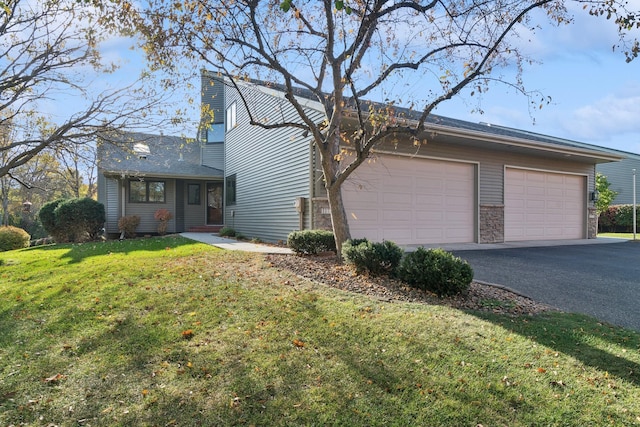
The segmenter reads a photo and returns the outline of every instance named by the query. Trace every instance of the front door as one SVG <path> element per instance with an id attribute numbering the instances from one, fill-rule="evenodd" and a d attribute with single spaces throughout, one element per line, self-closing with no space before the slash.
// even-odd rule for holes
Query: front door
<path id="1" fill-rule="evenodd" d="M 219 225 L 223 224 L 223 182 L 212 182 L 207 184 L 207 225 Z"/>

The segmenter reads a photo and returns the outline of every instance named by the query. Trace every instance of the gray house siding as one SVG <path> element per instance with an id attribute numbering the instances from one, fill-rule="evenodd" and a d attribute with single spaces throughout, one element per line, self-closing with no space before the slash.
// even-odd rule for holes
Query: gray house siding
<path id="1" fill-rule="evenodd" d="M 224 160 L 225 158 L 224 153 L 225 149 L 223 143 L 213 144 L 209 144 L 203 143 L 202 152 L 202 165 L 207 166 L 222 170 L 224 169 Z"/>
<path id="2" fill-rule="evenodd" d="M 248 114 L 234 90 L 229 90 L 226 95 L 227 106 L 237 102 L 237 127 L 227 132 L 225 144 L 226 150 L 225 177 L 236 176 L 236 204 L 226 204 L 225 224 L 233 228 L 247 237 L 257 237 L 269 241 L 285 240 L 290 232 L 299 229 L 300 217 L 295 207 L 296 198 L 303 197 L 308 200 L 310 196 L 310 139 L 302 135 L 301 131 L 294 129 L 282 129 L 266 130 L 249 124 Z M 275 115 L 275 119 L 280 120 L 284 117 L 294 121 L 296 114 L 285 100 L 265 94 L 256 89 L 247 88 L 245 93 L 256 117 L 267 120 Z M 304 228 L 310 227 L 308 201 L 304 220 Z M 321 121 L 322 115 L 318 113 L 316 119 Z"/>
<path id="3" fill-rule="evenodd" d="M 119 208 L 120 194 L 120 187 L 118 179 L 107 178 L 102 174 L 98 174 L 98 186 L 99 188 L 98 201 L 104 204 L 107 221 L 105 225 L 105 229 L 106 233 L 118 233 L 118 220 L 120 216 Z"/>
<path id="4" fill-rule="evenodd" d="M 636 203 L 640 203 L 640 156 L 631 156 L 616 163 L 597 164 L 596 171 L 606 176 L 611 185 L 610 189 L 618 193 L 612 204 L 633 204 L 633 169 L 636 169 Z"/>
<path id="5" fill-rule="evenodd" d="M 165 203 L 130 203 L 129 198 L 128 181 L 125 181 L 125 215 L 138 215 L 140 218 L 140 223 L 136 231 L 138 233 L 157 233 L 158 222 L 154 217 L 155 212 L 159 209 L 167 209 L 173 214 L 173 218 L 169 222 L 167 232 L 171 233 L 176 231 L 175 222 L 176 216 L 175 205 L 176 201 L 175 196 L 175 180 L 171 179 L 165 179 L 165 195 L 166 193 Z"/>

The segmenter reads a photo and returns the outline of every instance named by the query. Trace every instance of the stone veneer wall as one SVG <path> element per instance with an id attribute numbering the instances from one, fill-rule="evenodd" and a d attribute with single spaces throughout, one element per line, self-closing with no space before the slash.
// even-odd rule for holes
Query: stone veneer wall
<path id="1" fill-rule="evenodd" d="M 480 223 L 479 228 L 480 234 L 479 239 L 479 243 L 500 243 L 504 242 L 504 205 L 480 205 L 480 217 L 479 219 Z"/>
<path id="2" fill-rule="evenodd" d="M 312 229 L 321 229 L 330 230 L 332 229 L 331 218 L 329 207 L 328 198 L 317 197 L 312 199 L 313 211 L 313 220 Z"/>
<path id="3" fill-rule="evenodd" d="M 593 239 L 597 238 L 598 222 L 598 218 L 597 211 L 595 207 L 588 207 L 587 230 L 587 239 Z"/>

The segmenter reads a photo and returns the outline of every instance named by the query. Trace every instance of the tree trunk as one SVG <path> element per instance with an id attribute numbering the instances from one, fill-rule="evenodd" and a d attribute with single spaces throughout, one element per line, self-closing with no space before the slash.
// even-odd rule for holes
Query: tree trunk
<path id="1" fill-rule="evenodd" d="M 348 223 L 342 197 L 341 186 L 335 184 L 326 187 L 328 199 L 331 215 L 332 227 L 335 239 L 338 259 L 342 260 L 341 250 L 343 243 L 351 237 Z"/>

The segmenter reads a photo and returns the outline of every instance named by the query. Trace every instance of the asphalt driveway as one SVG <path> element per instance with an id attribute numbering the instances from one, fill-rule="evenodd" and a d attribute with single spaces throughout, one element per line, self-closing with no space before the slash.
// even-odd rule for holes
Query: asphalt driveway
<path id="1" fill-rule="evenodd" d="M 568 312 L 578 312 L 593 316 L 603 321 L 640 331 L 640 242 L 629 242 L 572 246 L 534 247 L 524 248 L 453 251 L 456 255 L 468 261 L 474 270 L 474 279 L 481 281 L 503 285 L 520 293 Z"/>

